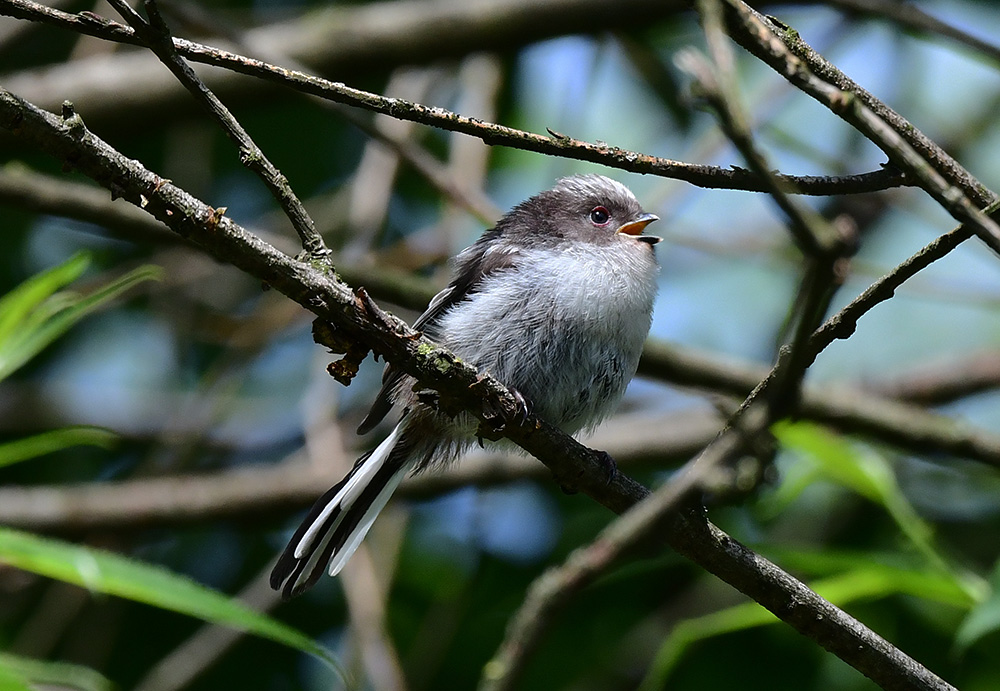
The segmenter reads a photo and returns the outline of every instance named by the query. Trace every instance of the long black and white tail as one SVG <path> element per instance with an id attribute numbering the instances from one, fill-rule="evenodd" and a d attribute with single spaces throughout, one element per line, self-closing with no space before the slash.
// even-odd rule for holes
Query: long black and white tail
<path id="1" fill-rule="evenodd" d="M 317 500 L 279 558 L 271 573 L 270 584 L 276 590 L 281 589 L 283 598 L 294 597 L 315 584 L 325 570 L 332 576 L 337 574 L 356 550 L 410 466 L 408 454 L 400 442 L 403 426 L 399 425 L 375 450 L 360 459 L 346 477 Z"/>

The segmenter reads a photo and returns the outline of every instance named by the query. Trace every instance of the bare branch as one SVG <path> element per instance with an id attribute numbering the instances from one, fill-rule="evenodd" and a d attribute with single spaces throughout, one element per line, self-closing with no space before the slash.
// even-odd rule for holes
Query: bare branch
<path id="1" fill-rule="evenodd" d="M 145 242 L 169 245 L 185 244 L 184 240 L 171 232 L 155 219 L 139 209 L 123 200 L 111 200 L 104 189 L 91 184 L 75 182 L 37 172 L 19 163 L 10 163 L 0 168 L 0 204 L 46 214 L 70 218 L 101 226 L 106 229 L 108 235 L 137 242 Z"/>
<path id="2" fill-rule="evenodd" d="M 315 96 L 309 96 L 312 101 L 345 119 L 369 137 L 380 144 L 419 173 L 452 202 L 490 226 L 501 214 L 485 195 L 457 184 L 440 161 L 410 139 L 407 134 L 410 123 L 402 122 L 402 129 L 387 127 L 350 107 Z M 268 62 L 284 65 L 291 69 L 306 72 L 307 67 L 273 45 L 255 41 L 240 32 L 223 28 L 220 34 L 242 52 L 252 52 Z M 217 31 L 226 25 L 201 7 L 188 4 L 171 3 L 161 9 L 188 25 L 211 27 Z M 247 47 L 251 41 L 254 46 L 253 52 Z"/>
<path id="3" fill-rule="evenodd" d="M 1000 352 L 991 350 L 924 365 L 886 381 L 870 384 L 867 388 L 883 396 L 907 401 L 919 405 L 943 405 L 970 396 L 1000 388 Z"/>
<path id="4" fill-rule="evenodd" d="M 309 6 L 300 16 L 247 31 L 244 38 L 255 50 L 276 51 L 309 66 L 313 72 L 334 75 L 369 75 L 404 65 L 420 64 L 467 55 L 472 52 L 509 51 L 550 37 L 649 26 L 651 22 L 670 18 L 686 8 L 685 0 L 551 0 L 386 0 L 371 3 Z M 51 84 L 34 73 L 35 83 L 4 84 L 47 110 L 58 110 L 60 102 L 69 96 L 86 111 L 92 124 L 111 127 L 134 124 L 139 110 L 161 123 L 166 113 L 175 114 L 187 101 L 181 89 L 166 89 L 175 82 L 164 79 L 157 63 L 133 52 L 110 56 L 99 71 L 80 65 L 45 72 L 46 76 L 75 88 L 71 94 L 60 90 L 55 100 L 44 100 Z M 74 29 L 108 40 L 140 44 L 129 29 L 97 15 L 61 13 L 30 1 L 11 0 L 0 3 L 0 14 L 43 21 L 54 26 L 64 25 L 66 18 L 75 19 Z M 205 76 L 211 89 L 229 104 L 246 103 L 274 91 L 261 82 L 247 80 L 232 72 L 220 71 Z M 115 93 L 117 98 L 108 101 L 102 94 Z"/>
<path id="5" fill-rule="evenodd" d="M 997 195 L 984 186 L 945 152 L 910 123 L 851 80 L 809 47 L 792 28 L 781 26 L 757 13 L 740 0 L 727 0 L 730 35 L 743 47 L 766 63 L 796 86 L 854 126 L 888 155 L 893 164 L 908 175 L 960 222 L 966 223 L 995 251 L 1000 252 L 1000 227 L 977 209 L 997 201 Z"/>
<path id="6" fill-rule="evenodd" d="M 981 39 L 968 33 L 929 14 L 914 2 L 900 2 L 896 0 L 827 0 L 827 4 L 837 7 L 847 12 L 885 19 L 901 27 L 932 36 L 937 35 L 949 38 L 978 52 L 1000 65 L 1000 46 Z"/>
<path id="7" fill-rule="evenodd" d="M 149 18 L 148 23 L 123 0 L 108 0 L 130 24 L 146 45 L 220 125 L 230 139 L 239 149 L 239 160 L 249 169 L 258 175 L 288 217 L 301 240 L 305 253 L 317 260 L 323 260 L 330 253 L 311 218 L 285 178 L 270 161 L 232 114 L 174 49 L 173 39 L 153 0 L 148 0 L 145 4 Z"/>
<path id="8" fill-rule="evenodd" d="M 218 624 L 206 624 L 167 655 L 151 666 L 142 679 L 133 687 L 134 691 L 176 691 L 186 688 L 247 634 L 243 631 Z M 265 570 L 254 578 L 235 598 L 259 612 L 268 612 L 280 603 L 280 598 L 269 586 L 269 570 Z"/>
<path id="9" fill-rule="evenodd" d="M 916 454 L 946 454 L 975 460 L 994 467 L 1000 467 L 1000 436 L 906 403 L 841 384 L 807 384 L 803 389 L 798 408 L 794 411 L 797 416 L 826 424 L 842 431 L 897 445 Z M 647 341 L 639 367 L 639 374 L 684 386 L 726 393 L 742 398 L 774 373 L 765 366 L 734 363 L 661 342 Z M 819 341 L 810 340 L 811 347 L 815 348 Z M 828 335 L 822 329 L 816 334 Z"/>
<path id="10" fill-rule="evenodd" d="M 756 415 L 751 429 L 730 427 L 703 450 L 694 460 L 672 476 L 670 480 L 641 502 L 607 526 L 590 545 L 575 550 L 563 564 L 547 571 L 533 582 L 524 601 L 510 621 L 503 641 L 491 661 L 485 666 L 480 686 L 480 691 L 508 691 L 516 688 L 527 659 L 558 609 L 575 593 L 617 564 L 641 545 L 653 541 L 668 522 L 687 504 L 692 493 L 702 487 L 705 479 L 713 469 L 726 465 L 745 449 L 747 438 L 753 438 L 764 432 L 770 420 L 770 414 Z M 893 648 L 902 669 L 907 662 L 917 664 Z M 701 511 L 701 507 L 694 507 L 693 512 Z"/>
<path id="11" fill-rule="evenodd" d="M 351 459 L 344 458 L 322 467 L 308 461 L 300 450 L 274 466 L 244 468 L 220 472 L 125 480 L 117 482 L 21 487 L 0 487 L 0 524 L 37 531 L 62 533 L 95 530 L 122 531 L 154 527 L 187 525 L 225 518 L 235 518 L 287 512 L 306 507 L 315 501 L 317 487 L 332 485 L 343 476 L 340 466 L 350 466 Z M 619 416 L 596 433 L 590 443 L 611 452 L 622 470 L 683 463 L 712 440 L 723 421 L 713 414 L 693 413 L 664 416 Z M 464 487 L 490 487 L 527 479 L 543 481 L 551 476 L 545 467 L 529 457 L 482 452 L 470 454 L 463 462 L 436 473 L 407 477 L 398 490 L 400 496 L 415 498 L 434 497 Z"/>
<path id="12" fill-rule="evenodd" d="M 751 171 L 676 161 L 606 145 L 586 142 L 561 134 L 545 136 L 471 118 L 444 109 L 386 97 L 226 51 L 182 39 L 174 39 L 174 49 L 186 59 L 226 68 L 242 74 L 250 75 L 332 101 L 479 138 L 491 145 L 502 145 L 539 153 L 595 163 L 635 173 L 650 174 L 681 180 L 705 188 L 768 191 L 767 183 Z M 798 194 L 819 195 L 864 193 L 911 184 L 896 170 L 885 168 L 873 172 L 842 176 L 795 176 L 775 174 L 774 178 Z M 0 12 L 22 16 L 47 10 L 43 15 L 50 21 L 62 21 L 76 29 L 92 27 L 93 21 L 81 23 L 76 15 L 63 15 L 26 0 L 0 0 Z M 100 24 L 102 37 L 117 41 L 127 34 L 129 44 L 136 41 L 131 31 L 122 26 L 110 32 L 105 24 Z"/>
<path id="13" fill-rule="evenodd" d="M 768 421 L 775 421 L 796 408 L 801 381 L 813 359 L 806 355 L 806 340 L 823 318 L 836 289 L 841 283 L 843 261 L 854 251 L 856 243 L 810 208 L 793 200 L 782 183 L 772 177 L 767 159 L 753 139 L 737 86 L 729 40 L 723 29 L 722 7 L 717 0 L 700 0 L 697 4 L 711 57 L 711 63 L 690 50 L 678 57 L 682 65 L 697 81 L 698 90 L 716 112 L 722 129 L 747 162 L 751 170 L 769 183 L 768 193 L 787 218 L 792 238 L 805 256 L 806 264 L 800 287 L 794 336 L 791 343 L 782 348 L 775 376 L 777 385 L 770 388 L 766 401 Z M 763 422 L 760 426 L 763 430 L 769 425 Z"/>

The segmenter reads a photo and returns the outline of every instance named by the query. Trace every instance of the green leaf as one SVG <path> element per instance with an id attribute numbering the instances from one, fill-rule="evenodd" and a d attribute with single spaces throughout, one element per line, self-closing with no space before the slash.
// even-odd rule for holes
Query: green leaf
<path id="1" fill-rule="evenodd" d="M 90 261 L 89 256 L 81 253 L 74 256 L 62 264 L 31 277 L 0 298 L 0 343 L 4 342 L 26 320 L 28 315 L 48 298 L 62 288 L 80 277 L 89 265 Z"/>
<path id="2" fill-rule="evenodd" d="M 888 506 L 887 497 L 899 492 L 891 469 L 880 456 L 817 425 L 803 422 L 791 423 L 780 423 L 774 426 L 773 432 L 784 447 L 798 452 L 800 456 L 810 461 L 823 476 L 848 488 L 874 502 Z"/>
<path id="3" fill-rule="evenodd" d="M 819 476 L 843 486 L 884 507 L 910 540 L 922 550 L 929 549 L 932 532 L 930 526 L 921 519 L 900 490 L 891 467 L 884 459 L 867 447 L 856 444 L 817 425 L 802 422 L 775 424 L 774 433 L 785 448 L 798 452 L 800 458 L 809 462 L 815 469 Z"/>
<path id="4" fill-rule="evenodd" d="M 0 661 L 0 691 L 33 691 L 30 686 L 28 680 L 13 670 L 6 667 Z"/>
<path id="5" fill-rule="evenodd" d="M 808 586 L 826 600 L 842 608 L 854 602 L 902 594 L 929 597 L 956 606 L 969 606 L 971 601 L 962 589 L 957 587 L 946 575 L 934 572 L 895 568 L 879 564 L 868 564 L 846 572 L 811 582 Z M 666 688 L 668 679 L 688 648 L 706 639 L 779 622 L 773 614 L 756 603 L 750 602 L 678 623 L 661 645 L 648 672 L 639 689 L 645 691 Z M 852 562 L 861 555 L 849 555 Z M 846 555 L 842 555 L 837 561 L 842 564 Z M 826 562 L 825 567 L 835 566 L 832 562 Z"/>
<path id="6" fill-rule="evenodd" d="M 824 549 L 814 550 L 764 547 L 760 549 L 785 568 L 812 576 L 842 576 L 849 573 L 864 574 L 873 581 L 878 579 L 887 584 L 894 584 L 896 593 L 906 594 L 964 609 L 972 608 L 979 601 L 970 592 L 969 587 L 948 572 L 924 567 L 914 555 L 908 558 L 897 553 L 861 552 Z"/>
<path id="7" fill-rule="evenodd" d="M 70 663 L 45 661 L 6 653 L 0 653 L 0 689 L 7 689 L 2 672 L 9 672 L 17 679 L 23 681 L 23 686 L 11 686 L 10 688 L 19 688 L 30 689 L 29 684 L 41 684 L 83 691 L 110 691 L 115 687 L 107 678 L 91 668 Z"/>
<path id="8" fill-rule="evenodd" d="M 28 571 L 87 588 L 92 591 L 122 597 L 257 635 L 313 655 L 329 664 L 343 677 L 344 672 L 332 654 L 303 633 L 185 577 L 156 566 L 146 564 L 118 555 L 0 527 L 0 562 Z"/>
<path id="9" fill-rule="evenodd" d="M 855 443 L 818 425 L 805 422 L 775 424 L 773 432 L 784 447 L 798 453 L 800 457 L 813 465 L 819 476 L 847 488 L 884 507 L 904 535 L 934 568 L 951 575 L 955 582 L 961 585 L 975 601 L 983 600 L 989 588 L 981 577 L 951 564 L 935 547 L 932 527 L 920 517 L 898 485 L 892 467 L 885 458 L 866 445 Z"/>
<path id="10" fill-rule="evenodd" d="M 1000 630 L 1000 560 L 994 567 L 990 580 L 991 590 L 988 598 L 971 610 L 956 632 L 955 641 L 956 652 L 963 653 L 970 647 L 987 635 Z"/>
<path id="11" fill-rule="evenodd" d="M 0 444 L 0 468 L 70 447 L 85 445 L 109 449 L 117 442 L 119 436 L 110 430 L 92 426 L 71 426 L 6 443 Z"/>
<path id="12" fill-rule="evenodd" d="M 159 279 L 163 272 L 159 267 L 148 265 L 137 268 L 85 296 L 66 291 L 55 292 L 84 272 L 89 261 L 85 255 L 77 255 L 58 267 L 34 276 L 0 299 L 0 380 L 5 378 L 62 335 L 79 320 L 137 284 L 149 280 Z"/>

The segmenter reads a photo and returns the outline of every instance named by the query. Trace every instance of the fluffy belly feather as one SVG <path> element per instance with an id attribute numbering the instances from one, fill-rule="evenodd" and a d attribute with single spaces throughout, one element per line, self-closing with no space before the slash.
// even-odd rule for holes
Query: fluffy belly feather
<path id="1" fill-rule="evenodd" d="M 634 373 L 649 324 L 655 288 L 656 265 L 649 252 L 629 258 L 629 262 L 609 262 L 606 256 L 564 250 L 546 252 L 530 258 L 534 263 L 533 271 L 506 271 L 502 281 L 486 279 L 480 291 L 470 296 L 460 310 L 453 310 L 442 318 L 438 338 L 457 355 L 515 388 L 536 405 L 535 413 L 570 432 L 594 425 L 611 412 Z M 607 291 L 618 291 L 628 299 L 608 301 Z"/>

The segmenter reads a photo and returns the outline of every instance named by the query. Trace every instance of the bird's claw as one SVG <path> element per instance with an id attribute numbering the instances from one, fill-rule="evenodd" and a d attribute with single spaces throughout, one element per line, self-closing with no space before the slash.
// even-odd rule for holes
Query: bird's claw
<path id="1" fill-rule="evenodd" d="M 419 389 L 414 392 L 414 396 L 418 402 L 434 410 L 440 410 L 441 397 L 437 391 L 430 389 Z"/>
<path id="2" fill-rule="evenodd" d="M 498 415 L 487 415 L 485 419 L 479 423 L 476 433 L 476 437 L 481 447 L 483 446 L 483 439 L 491 441 L 497 441 L 503 438 L 503 433 L 506 428 L 502 418 Z"/>
<path id="3" fill-rule="evenodd" d="M 533 413 L 532 405 L 523 395 L 518 389 L 511 389 L 517 405 L 513 418 L 517 420 L 518 426 L 523 425 L 528 422 Z"/>
<path id="4" fill-rule="evenodd" d="M 614 481 L 618 473 L 617 464 L 613 457 L 607 451 L 599 451 L 600 458 L 599 462 L 606 475 L 606 485 L 611 485 Z"/>
<path id="5" fill-rule="evenodd" d="M 515 402 L 515 407 L 508 415 L 492 406 L 485 408 L 483 418 L 478 427 L 476 434 L 478 443 L 483 446 L 483 439 L 496 441 L 502 438 L 508 426 L 508 422 L 515 427 L 525 425 L 533 414 L 531 403 L 518 390 L 512 388 L 511 392 Z"/>

